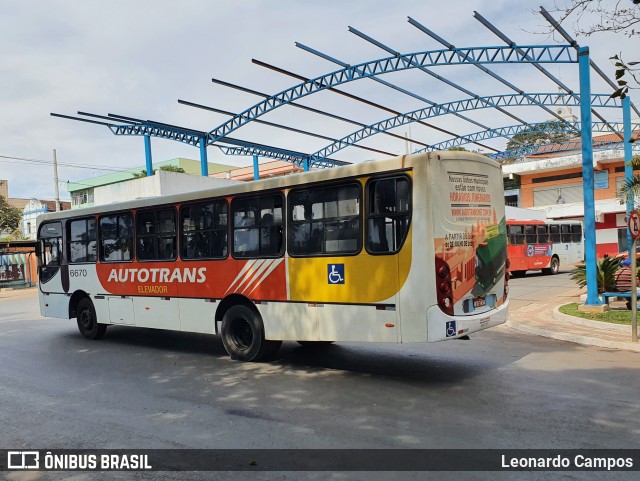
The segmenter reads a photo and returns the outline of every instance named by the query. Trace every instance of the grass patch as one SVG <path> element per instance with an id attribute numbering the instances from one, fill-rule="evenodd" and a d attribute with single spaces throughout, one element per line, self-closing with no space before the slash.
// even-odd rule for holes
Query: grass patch
<path id="1" fill-rule="evenodd" d="M 559 312 L 565 314 L 587 319 L 592 320 L 616 324 L 631 325 L 631 311 L 626 309 L 615 309 L 600 313 L 582 312 L 578 310 L 578 303 L 573 303 L 565 305 L 559 307 Z"/>

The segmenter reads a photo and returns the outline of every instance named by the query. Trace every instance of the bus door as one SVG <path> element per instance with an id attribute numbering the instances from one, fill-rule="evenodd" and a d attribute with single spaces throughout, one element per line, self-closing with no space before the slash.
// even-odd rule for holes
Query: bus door
<path id="1" fill-rule="evenodd" d="M 60 309 L 69 302 L 65 294 L 69 289 L 69 279 L 68 266 L 63 252 L 63 230 L 61 222 L 44 223 L 40 228 L 37 247 L 38 265 L 39 285 L 40 295 L 45 297 L 41 303 L 41 314 L 45 316 L 50 315 L 58 316 Z"/>

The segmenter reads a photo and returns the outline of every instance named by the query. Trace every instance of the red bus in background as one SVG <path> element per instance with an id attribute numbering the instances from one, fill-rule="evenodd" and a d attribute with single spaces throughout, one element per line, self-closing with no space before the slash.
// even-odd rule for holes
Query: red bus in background
<path id="1" fill-rule="evenodd" d="M 577 221 L 529 220 L 523 220 L 507 219 L 508 245 L 508 255 L 511 275 L 515 277 L 522 276 L 529 270 L 540 270 L 544 273 L 553 275 L 558 273 L 561 268 L 571 268 L 577 263 L 584 260 L 584 240 L 582 223 Z"/>

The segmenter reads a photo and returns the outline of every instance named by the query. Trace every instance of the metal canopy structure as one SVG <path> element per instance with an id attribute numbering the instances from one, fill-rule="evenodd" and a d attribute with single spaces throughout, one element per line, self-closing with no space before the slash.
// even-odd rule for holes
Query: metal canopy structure
<path id="1" fill-rule="evenodd" d="M 213 84 L 259 97 L 259 102 L 234 112 L 185 100 L 177 100 L 180 104 L 226 116 L 227 120 L 210 130 L 194 129 L 161 122 L 114 114 L 101 115 L 83 112 L 73 116 L 52 113 L 51 115 L 107 127 L 115 135 L 140 136 L 144 138 L 147 173 L 152 176 L 151 137 L 172 140 L 199 148 L 202 175 L 208 175 L 207 147 L 214 146 L 227 155 L 252 156 L 257 177 L 259 158 L 286 160 L 308 169 L 333 167 L 348 163 L 332 156 L 343 149 L 354 148 L 371 152 L 374 157 L 396 155 L 392 152 L 361 143 L 373 136 L 391 137 L 418 146 L 417 152 L 471 145 L 485 149 L 494 159 L 520 158 L 533 151 L 533 147 L 520 145 L 508 151 L 482 142 L 500 138 L 513 140 L 512 136 L 527 132 L 575 132 L 581 139 L 553 146 L 557 150 L 581 150 L 583 164 L 586 250 L 588 289 L 587 304 L 598 304 L 595 276 L 595 215 L 593 193 L 593 148 L 624 148 L 626 178 L 631 179 L 632 131 L 640 126 L 631 124 L 631 109 L 640 114 L 628 97 L 622 101 L 611 98 L 609 93 L 591 93 L 590 69 L 594 70 L 614 91 L 617 87 L 589 57 L 588 47 L 582 47 L 541 7 L 541 14 L 568 43 L 548 45 L 518 45 L 480 14 L 474 11 L 474 18 L 503 42 L 504 46 L 457 47 L 413 18 L 408 17 L 408 23 L 445 48 L 403 53 L 352 27 L 348 30 L 359 38 L 384 51 L 386 56 L 354 65 L 297 42 L 295 47 L 336 65 L 339 69 L 311 78 L 253 59 L 254 64 L 297 80 L 296 84 L 275 94 L 269 94 L 214 78 Z M 304 149 L 268 145 L 235 137 L 235 132 L 250 124 L 284 130 L 293 134 L 327 142 L 323 147 Z M 351 127 L 338 137 L 312 130 L 270 121 L 262 118 L 283 107 L 296 108 Z M 309 97 L 320 93 L 337 95 L 384 113 L 380 120 L 366 122 L 309 106 L 303 102 Z M 404 72 L 423 74 L 465 95 L 462 99 L 445 102 L 438 102 L 391 79 L 392 75 Z M 494 71 L 498 65 L 530 65 L 558 88 L 557 92 L 527 92 Z M 481 95 L 445 77 L 441 71 L 460 66 L 473 67 L 508 89 L 508 93 Z M 418 104 L 414 109 L 404 111 L 351 93 L 343 87 L 359 82 L 371 81 Z M 573 90 L 546 68 L 554 64 L 578 64 L 579 87 Z M 508 125 L 491 125 L 469 116 L 469 113 L 488 109 L 509 118 Z M 428 129 L 429 134 L 448 137 L 434 141 L 399 133 L 397 128 L 411 124 Z M 580 108 L 580 121 L 568 120 L 551 108 L 559 106 L 575 106 Z M 545 122 L 524 120 L 521 110 L 525 107 L 541 111 L 549 119 Z M 623 123 L 607 120 L 600 109 L 623 111 Z M 592 143 L 593 131 L 616 134 L 615 139 Z M 456 119 L 455 132 L 445 128 L 443 119 Z"/>

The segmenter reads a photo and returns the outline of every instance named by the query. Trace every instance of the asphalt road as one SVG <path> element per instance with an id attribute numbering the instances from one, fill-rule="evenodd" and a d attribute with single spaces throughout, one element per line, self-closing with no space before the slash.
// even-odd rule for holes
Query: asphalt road
<path id="1" fill-rule="evenodd" d="M 102 341 L 87 341 L 79 335 L 74 320 L 40 318 L 35 295 L 0 300 L 0 448 L 135 448 L 640 448 L 640 370 L 638 354 L 577 345 L 523 334 L 502 326 L 473 335 L 471 340 L 408 345 L 338 344 L 314 351 L 284 342 L 278 361 L 270 363 L 242 363 L 229 360 L 218 337 L 112 326 Z M 429 473 L 75 473 L 3 473 L 9 481 L 52 479 L 273 479 L 427 479 Z M 440 473 L 438 479 L 586 479 L 602 479 L 602 473 Z M 535 296 L 535 284 L 542 290 L 562 280 L 562 275 L 542 278 L 534 274 L 511 282 L 514 298 Z M 607 479 L 629 479 L 626 473 L 607 473 Z"/>

